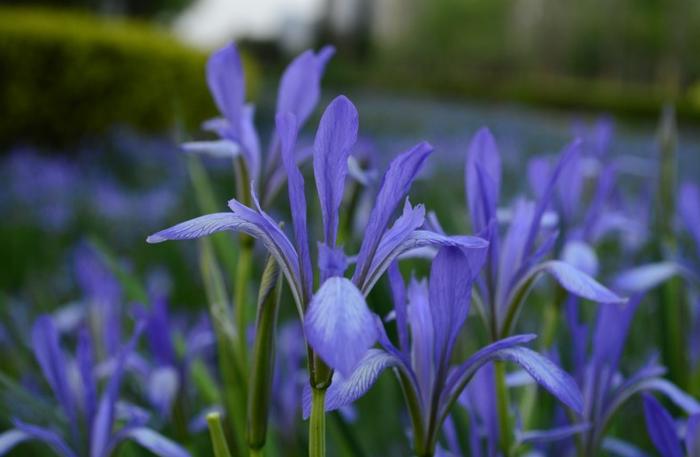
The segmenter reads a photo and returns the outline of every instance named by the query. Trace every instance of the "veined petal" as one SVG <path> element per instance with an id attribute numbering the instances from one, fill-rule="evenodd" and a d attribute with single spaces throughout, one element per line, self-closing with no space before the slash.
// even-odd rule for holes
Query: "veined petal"
<path id="1" fill-rule="evenodd" d="M 644 412 L 647 430 L 652 442 L 661 455 L 665 457 L 683 457 L 683 453 L 680 442 L 673 419 L 667 410 L 651 395 L 644 394 Z"/>
<path id="2" fill-rule="evenodd" d="M 124 440 L 132 440 L 156 455 L 162 457 L 190 457 L 190 453 L 182 447 L 174 442 L 151 429 L 144 427 L 131 427 L 123 430 L 119 433 L 119 441 Z"/>
<path id="3" fill-rule="evenodd" d="M 425 141 L 396 157 L 391 163 L 383 178 L 374 206 L 371 212 L 361 247 L 358 255 L 357 266 L 353 276 L 353 281 L 357 284 L 364 283 L 377 255 L 377 251 L 389 221 L 399 203 L 409 191 L 411 185 L 427 158 L 433 152 L 433 147 Z"/>
<path id="4" fill-rule="evenodd" d="M 357 364 L 377 339 L 377 331 L 373 316 L 366 304 L 363 296 L 354 284 L 346 278 L 338 277 L 331 277 L 323 283 L 312 299 L 304 319 L 304 327 L 307 340 L 311 346 L 330 367 L 339 371 L 344 376 L 349 376 Z"/>
<path id="5" fill-rule="evenodd" d="M 345 181 L 348 169 L 348 158 L 351 148 L 356 142 L 359 122 L 357 110 L 351 102 L 345 96 L 339 96 L 330 103 L 322 117 L 315 137 L 313 162 L 316 185 L 319 197 L 324 228 L 324 241 L 330 248 L 335 247 L 339 217 L 338 213 L 345 186 Z"/>
<path id="6" fill-rule="evenodd" d="M 453 403 L 457 400 L 464 389 L 481 367 L 493 360 L 503 359 L 501 353 L 509 349 L 528 342 L 536 338 L 536 335 L 530 334 L 518 335 L 502 339 L 488 345 L 475 353 L 449 374 L 445 386 L 440 402 L 442 414 L 446 414 Z"/>
<path id="7" fill-rule="evenodd" d="M 496 216 L 496 206 L 499 200 L 501 177 L 501 163 L 499 150 L 489 129 L 481 128 L 474 136 L 469 145 L 465 170 L 465 180 L 467 200 L 471 218 L 473 233 L 479 233 L 483 231 L 491 218 Z"/>
<path id="8" fill-rule="evenodd" d="M 198 154 L 204 154 L 216 158 L 233 158 L 239 156 L 241 153 L 241 148 L 239 143 L 226 139 L 219 140 L 186 142 L 181 144 L 181 148 L 184 152 Z"/>
<path id="9" fill-rule="evenodd" d="M 333 248 L 335 249 L 330 248 L 324 244 L 318 242 L 318 261 L 320 273 L 322 280 L 334 276 L 343 276 L 349 262 L 347 257 L 341 247 Z"/>
<path id="10" fill-rule="evenodd" d="M 228 120 L 231 128 L 237 137 L 240 133 L 240 123 L 245 95 L 245 83 L 241 59 L 235 44 L 231 43 L 218 50 L 211 55 L 207 63 L 206 70 L 207 81 L 210 91 L 219 110 Z"/>
<path id="11" fill-rule="evenodd" d="M 454 342 L 468 314 L 469 310 L 472 283 L 482 265 L 471 265 L 469 260 L 463 251 L 455 247 L 442 247 L 432 263 L 429 282 L 429 298 L 435 341 L 435 353 L 436 367 L 439 372 L 446 370 L 451 354 Z M 484 256 L 480 256 L 482 261 L 483 265 Z"/>
<path id="12" fill-rule="evenodd" d="M 32 343 L 35 356 L 41 368 L 43 374 L 58 401 L 61 405 L 70 421 L 76 421 L 76 410 L 75 400 L 70 387 L 66 369 L 67 363 L 60 346 L 58 333 L 51 319 L 48 315 L 43 315 L 37 319 L 32 329 Z"/>
<path id="13" fill-rule="evenodd" d="M 261 241 L 282 267 L 298 305 L 302 306 L 302 294 L 297 254 L 292 245 L 278 226 L 258 212 L 234 200 L 230 200 L 229 204 L 233 213 L 213 213 L 186 221 L 156 233 L 147 238 L 147 243 L 158 243 L 170 240 L 177 240 L 194 239 L 210 235 L 214 233 L 227 230 L 245 233 Z"/>
<path id="14" fill-rule="evenodd" d="M 313 275 L 309 248 L 307 224 L 307 205 L 304 190 L 304 179 L 296 162 L 295 150 L 298 130 L 296 118 L 292 113 L 281 113 L 276 116 L 276 128 L 280 143 L 282 157 L 287 176 L 288 189 L 290 206 L 294 229 L 296 248 L 299 258 L 299 268 L 305 296 L 310 298 L 312 287 Z"/>
<path id="15" fill-rule="evenodd" d="M 499 246 L 500 250 L 499 269 L 496 301 L 504 306 L 506 303 L 506 298 L 511 288 L 517 280 L 525 261 L 527 254 L 525 247 L 528 231 L 534 216 L 534 203 L 523 200 L 519 200 L 514 204 L 513 215 L 508 230 L 502 244 Z"/>
<path id="16" fill-rule="evenodd" d="M 43 442 L 47 445 L 58 455 L 62 457 L 77 457 L 75 453 L 68 446 L 64 440 L 57 433 L 52 430 L 42 427 L 25 423 L 16 419 L 13 420 L 13 424 L 17 430 L 27 436 L 26 440 L 34 440 Z"/>
<path id="17" fill-rule="evenodd" d="M 568 291 L 580 297 L 601 303 L 614 303 L 621 304 L 626 302 L 627 300 L 618 296 L 591 277 L 567 263 L 560 261 L 553 260 L 542 263 L 538 268 L 541 271 L 549 273 Z"/>
<path id="18" fill-rule="evenodd" d="M 485 252 L 489 242 L 481 238 L 472 236 L 447 236 L 425 230 L 413 230 L 408 237 L 397 246 L 392 243 L 382 244 L 378 247 L 376 253 L 373 257 L 372 262 L 364 281 L 359 284 L 360 289 L 366 296 L 389 266 L 393 261 L 402 255 L 428 247 L 437 247 L 448 246 L 457 247 L 463 250 L 482 250 Z"/>
<path id="19" fill-rule="evenodd" d="M 276 113 L 288 112 L 294 114 L 297 119 L 299 127 L 303 126 L 318 102 L 320 94 L 320 83 L 326 64 L 336 50 L 331 46 L 326 46 L 316 54 L 311 50 L 307 50 L 295 58 L 287 67 L 282 76 L 279 86 Z"/>
<path id="20" fill-rule="evenodd" d="M 326 392 L 325 403 L 325 410 L 329 412 L 351 404 L 364 395 L 374 384 L 382 372 L 389 367 L 396 366 L 401 363 L 396 357 L 381 349 L 369 349 L 358 363 L 355 369 L 349 377 L 344 377 L 338 372 L 334 373 L 333 382 Z M 311 409 L 311 387 L 306 385 L 303 396 L 303 416 L 305 420 L 309 417 Z"/>

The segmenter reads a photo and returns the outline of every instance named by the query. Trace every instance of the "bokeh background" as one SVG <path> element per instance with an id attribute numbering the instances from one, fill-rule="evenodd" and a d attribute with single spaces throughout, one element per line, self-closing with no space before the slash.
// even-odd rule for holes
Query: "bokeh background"
<path id="1" fill-rule="evenodd" d="M 657 125 L 664 107 L 673 106 L 678 122 L 678 157 L 681 180 L 700 177 L 700 2 L 694 0 L 35 0 L 3 0 L 0 10 L 0 318 L 0 345 L 24 341 L 24 353 L 7 354 L 8 375 L 15 375 L 31 361 L 27 336 L 35 315 L 60 308 L 80 296 L 80 268 L 87 252 L 122 281 L 122 302 L 138 301 L 140 293 L 133 278 L 167 284 L 174 309 L 206 310 L 194 244 L 145 247 L 144 236 L 170 224 L 202 213 L 192 189 L 191 162 L 177 147 L 183 141 L 204 137 L 199 124 L 217 113 L 205 84 L 204 67 L 208 52 L 234 39 L 245 56 L 247 98 L 257 106 L 256 123 L 264 139 L 271 129 L 278 79 L 287 62 L 302 50 L 333 43 L 337 50 L 324 75 L 322 105 L 339 93 L 347 94 L 359 107 L 361 144 L 380 164 L 422 138 L 437 146 L 428 171 L 414 189 L 415 201 L 430 200 L 448 228 L 466 227 L 462 169 L 468 140 L 481 125 L 492 128 L 504 156 L 506 194 L 526 187 L 525 162 L 530 155 L 555 153 L 575 135 L 614 121 L 615 139 L 612 148 L 639 184 L 656 175 Z M 214 185 L 212 198 L 224 209 L 235 188 L 229 163 L 207 159 L 202 162 Z M 368 443 L 381 431 L 360 423 Z M 399 423 L 387 421 L 385 429 L 400 437 Z M 304 135 L 309 140 L 319 114 L 319 108 Z M 394 397 L 387 410 L 399 409 L 400 399 Z M 439 186 L 426 180 L 440 174 Z M 375 400 L 387 388 L 381 382 Z M 0 411 L 1 426 L 9 412 Z"/>

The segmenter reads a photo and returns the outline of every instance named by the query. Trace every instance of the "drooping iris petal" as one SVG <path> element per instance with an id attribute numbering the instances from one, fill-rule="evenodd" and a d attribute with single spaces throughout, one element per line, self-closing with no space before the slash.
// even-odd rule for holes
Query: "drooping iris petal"
<path id="1" fill-rule="evenodd" d="M 532 341 L 536 336 L 531 334 L 513 336 L 501 339 L 484 347 L 475 353 L 455 369 L 450 372 L 446 382 L 446 387 L 441 400 L 442 408 L 449 407 L 449 402 L 457 399 L 467 384 L 474 376 L 479 369 L 491 361 L 498 359 L 501 352 L 512 347 Z"/>
<path id="2" fill-rule="evenodd" d="M 652 442 L 661 455 L 665 457 L 683 457 L 683 453 L 673 419 L 666 409 L 662 407 L 656 399 L 649 395 L 644 395 L 644 411 L 647 430 Z"/>
<path id="3" fill-rule="evenodd" d="M 545 357 L 529 349 L 522 347 L 513 347 L 502 351 L 497 354 L 500 359 L 510 361 L 518 364 L 528 372 L 538 384 L 547 390 L 554 396 L 577 413 L 581 414 L 583 410 L 583 400 L 580 392 L 574 380 L 565 372 L 555 364 Z"/>
<path id="4" fill-rule="evenodd" d="M 357 110 L 351 102 L 345 96 L 339 96 L 330 103 L 321 118 L 314 142 L 314 155 L 313 159 L 314 175 L 320 203 L 324 229 L 324 241 L 330 247 L 335 247 L 339 217 L 338 211 L 343 195 L 348 167 L 348 158 L 352 147 L 356 142 L 359 122 Z"/>
<path id="5" fill-rule="evenodd" d="M 276 113 L 282 113 L 286 112 L 294 114 L 297 119 L 299 127 L 303 126 L 318 102 L 320 94 L 320 83 L 326 64 L 334 53 L 334 47 L 326 46 L 316 54 L 310 50 L 305 51 L 294 59 L 286 68 L 281 79 L 279 86 Z"/>
<path id="6" fill-rule="evenodd" d="M 686 424 L 686 437 L 685 442 L 687 455 L 693 457 L 700 456 L 700 413 L 698 413 L 690 416 Z"/>
<path id="7" fill-rule="evenodd" d="M 377 341 L 377 331 L 372 314 L 368 308 L 362 295 L 355 285 L 346 278 L 338 277 L 331 277 L 323 283 L 312 299 L 304 319 L 304 327 L 307 340 L 316 353 L 331 367 L 339 371 L 343 376 L 347 377 L 351 375 L 352 371 L 368 350 Z"/>
<path id="8" fill-rule="evenodd" d="M 369 349 L 349 377 L 345 377 L 338 373 L 334 374 L 332 385 L 326 390 L 325 408 L 327 412 L 339 409 L 352 403 L 364 395 L 374 384 L 384 370 L 400 363 L 396 357 L 380 349 Z M 303 416 L 305 420 L 309 417 L 311 409 L 311 387 L 306 386 L 303 397 Z"/>
<path id="9" fill-rule="evenodd" d="M 240 125 L 245 96 L 245 84 L 242 64 L 240 56 L 236 47 L 232 42 L 210 55 L 206 68 L 206 75 L 209 88 L 219 111 L 226 117 L 235 139 L 240 139 Z"/>
<path id="10" fill-rule="evenodd" d="M 620 297 L 599 283 L 591 277 L 572 266 L 562 261 L 555 260 L 551 260 L 540 264 L 527 276 L 531 277 L 540 273 L 549 273 L 565 289 L 569 292 L 580 297 L 601 303 L 614 303 L 621 304 L 627 301 L 625 298 Z"/>
<path id="11" fill-rule="evenodd" d="M 486 227 L 490 219 L 496 215 L 496 206 L 499 200 L 501 180 L 501 163 L 499 150 L 491 133 L 487 128 L 481 128 L 474 136 L 468 148 L 467 160 L 465 172 L 465 179 L 467 199 L 474 233 L 481 233 Z"/>
<path id="12" fill-rule="evenodd" d="M 398 156 L 392 161 L 383 177 L 379 192 L 375 201 L 375 205 L 371 212 L 361 247 L 358 254 L 357 267 L 353 275 L 353 281 L 358 284 L 365 282 L 372 264 L 375 262 L 376 252 L 395 209 L 408 192 L 412 183 L 426 160 L 433 150 L 432 146 L 426 142 L 422 142 Z"/>
<path id="13" fill-rule="evenodd" d="M 284 272 L 296 301 L 301 304 L 302 291 L 297 286 L 300 282 L 298 258 L 293 246 L 278 226 L 256 211 L 243 205 L 235 200 L 231 200 L 229 204 L 233 213 L 214 213 L 198 217 L 181 223 L 156 233 L 147 238 L 147 243 L 158 243 L 170 240 L 179 240 L 200 238 L 217 232 L 230 230 L 245 233 L 261 241 L 272 255 L 276 258 Z"/>
<path id="14" fill-rule="evenodd" d="M 145 427 L 129 427 L 119 432 L 119 440 L 130 440 L 137 443 L 159 457 L 190 457 L 190 453 L 174 442 L 153 430 Z"/>
<path id="15" fill-rule="evenodd" d="M 304 179 L 296 163 L 295 151 L 298 128 L 296 118 L 292 113 L 281 113 L 276 116 L 276 127 L 281 149 L 281 153 L 287 176 L 289 200 L 294 229 L 296 249 L 299 257 L 299 267 L 305 295 L 310 298 L 312 286 L 313 276 L 309 247 L 307 224 L 307 206 L 304 191 Z"/>
<path id="16" fill-rule="evenodd" d="M 372 260 L 372 264 L 364 280 L 359 286 L 363 293 L 367 294 L 393 261 L 403 255 L 410 255 L 411 251 L 419 252 L 422 248 L 448 246 L 457 247 L 463 250 L 480 250 L 484 253 L 489 245 L 487 241 L 481 238 L 472 236 L 447 236 L 426 230 L 414 230 L 410 235 L 397 246 L 392 243 L 380 243 Z M 395 236 L 386 240 L 395 240 Z"/>
<path id="17" fill-rule="evenodd" d="M 45 315 L 38 318 L 32 329 L 32 343 L 35 355 L 45 378 L 65 412 L 70 421 L 76 420 L 76 406 L 74 397 L 70 388 L 67 372 L 67 363 L 59 344 L 59 335 L 50 317 Z"/>
<path id="18" fill-rule="evenodd" d="M 651 290 L 675 276 L 682 273 L 682 267 L 674 262 L 667 261 L 639 266 L 619 274 L 614 280 L 616 289 L 629 293 L 641 293 Z"/>
<path id="19" fill-rule="evenodd" d="M 78 457 L 69 447 L 63 439 L 55 432 L 53 430 L 35 425 L 25 423 L 16 419 L 12 421 L 15 429 L 24 434 L 26 438 L 21 441 L 34 440 L 42 442 L 49 446 L 55 453 L 61 457 Z M 14 435 L 14 439 L 18 439 L 18 435 Z M 20 444 L 18 442 L 14 444 Z"/>
<path id="20" fill-rule="evenodd" d="M 452 247 L 442 247 L 432 263 L 429 284 L 429 294 L 430 308 L 434 330 L 435 346 L 435 358 L 438 370 L 446 369 L 454 342 L 468 314 L 471 296 L 471 288 L 473 280 L 480 269 L 481 265 L 471 265 L 468 258 L 462 250 Z"/>
<path id="21" fill-rule="evenodd" d="M 19 430 L 13 429 L 4 432 L 0 434 L 0 456 L 7 454 L 11 450 L 16 446 L 22 443 L 31 439 L 31 436 Z"/>

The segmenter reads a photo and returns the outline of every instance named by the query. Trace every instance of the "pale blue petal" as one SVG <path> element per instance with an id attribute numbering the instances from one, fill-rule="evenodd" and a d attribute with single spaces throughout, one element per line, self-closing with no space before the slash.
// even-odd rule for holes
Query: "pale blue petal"
<path id="1" fill-rule="evenodd" d="M 156 455 L 162 457 L 190 457 L 189 452 L 179 445 L 151 429 L 143 427 L 136 427 L 123 430 L 118 437 L 122 440 L 132 440 Z"/>
<path id="2" fill-rule="evenodd" d="M 614 280 L 615 288 L 626 293 L 639 293 L 649 291 L 682 272 L 682 268 L 675 262 L 662 262 L 644 265 L 626 271 L 617 276 Z"/>
<path id="3" fill-rule="evenodd" d="M 331 277 L 323 283 L 312 299 L 304 319 L 304 327 L 307 340 L 316 353 L 332 368 L 337 370 L 344 376 L 348 377 L 370 347 L 377 341 L 377 331 L 373 315 L 368 308 L 361 293 L 350 280 L 340 277 Z"/>

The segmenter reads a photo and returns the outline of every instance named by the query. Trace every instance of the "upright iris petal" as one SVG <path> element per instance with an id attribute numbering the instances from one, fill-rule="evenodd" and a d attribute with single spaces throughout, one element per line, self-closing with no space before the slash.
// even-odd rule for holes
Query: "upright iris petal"
<path id="1" fill-rule="evenodd" d="M 317 189 L 320 203 L 324 229 L 324 243 L 331 248 L 335 247 L 339 217 L 338 213 L 343 194 L 348 167 L 348 158 L 352 147 L 356 142 L 359 123 L 357 111 L 352 103 L 345 96 L 339 96 L 330 103 L 322 117 L 315 137 L 313 165 Z"/>
<path id="2" fill-rule="evenodd" d="M 326 280 L 314 296 L 304 319 L 304 328 L 308 342 L 312 347 L 330 367 L 338 370 L 344 377 L 349 377 L 357 364 L 363 357 L 367 351 L 377 341 L 377 330 L 375 326 L 373 314 L 369 310 L 361 293 L 353 283 L 346 278 L 332 277 Z"/>
<path id="3" fill-rule="evenodd" d="M 237 140 L 241 137 L 241 123 L 245 94 L 245 83 L 241 58 L 235 45 L 231 43 L 212 54 L 207 63 L 206 72 L 208 85 L 218 109 L 227 118 L 228 126 Z"/>
<path id="4" fill-rule="evenodd" d="M 499 199 L 501 176 L 501 164 L 499 151 L 491 132 L 486 128 L 482 128 L 477 132 L 469 145 L 465 176 L 467 199 L 474 233 L 481 233 L 486 227 L 490 219 L 496 216 L 496 205 Z"/>

